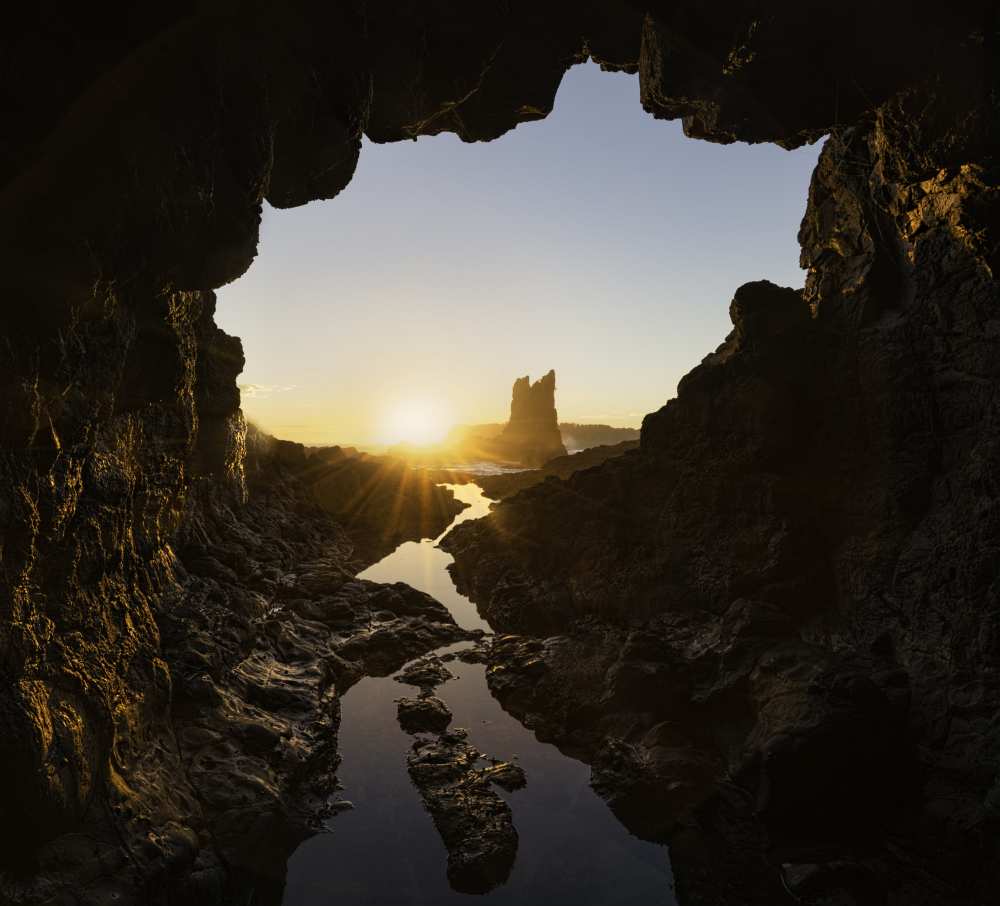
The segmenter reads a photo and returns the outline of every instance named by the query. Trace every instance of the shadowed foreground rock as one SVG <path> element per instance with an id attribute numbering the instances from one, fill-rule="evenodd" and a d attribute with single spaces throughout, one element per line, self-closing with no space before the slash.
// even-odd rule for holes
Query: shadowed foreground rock
<path id="1" fill-rule="evenodd" d="M 454 677 L 436 654 L 413 661 L 396 677 L 397 681 L 422 687 L 420 697 L 399 699 L 397 714 L 400 726 L 407 733 L 418 736 L 407 759 L 409 773 L 448 851 L 448 880 L 455 891 L 473 894 L 485 893 L 504 883 L 512 870 L 517 853 L 518 837 L 510 808 L 492 787 L 496 786 L 510 793 L 526 785 L 525 773 L 518 765 L 488 757 L 470 744 L 466 729 L 447 729 L 452 719 L 451 710 L 430 690 Z M 449 659 L 482 660 L 489 640 L 480 638 L 476 646 L 446 655 Z"/>
<path id="2" fill-rule="evenodd" d="M 517 854 L 518 839 L 510 808 L 491 786 L 496 785 L 508 791 L 525 786 L 524 772 L 518 767 L 506 762 L 494 762 L 487 767 L 475 767 L 485 756 L 470 744 L 465 729 L 454 729 L 430 738 L 417 738 L 407 761 L 410 775 L 420 794 L 448 851 L 448 879 L 454 890 L 465 893 L 482 894 L 504 883 L 510 874 Z"/>

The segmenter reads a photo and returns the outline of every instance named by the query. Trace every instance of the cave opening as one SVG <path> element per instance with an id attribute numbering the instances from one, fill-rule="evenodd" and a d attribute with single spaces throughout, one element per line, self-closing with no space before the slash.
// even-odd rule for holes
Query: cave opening
<path id="1" fill-rule="evenodd" d="M 786 286 L 802 285 L 796 237 L 820 143 L 788 151 L 769 145 L 705 146 L 684 136 L 679 124 L 656 122 L 640 109 L 636 76 L 588 65 L 571 67 L 544 122 L 527 123 L 489 144 L 466 144 L 449 134 L 383 145 L 364 140 L 356 173 L 338 197 L 291 210 L 265 209 L 258 257 L 245 276 L 218 291 L 217 323 L 242 340 L 247 364 L 240 381 L 243 411 L 256 430 L 302 447 L 307 466 L 317 498 L 350 526 L 356 516 L 338 496 L 367 493 L 326 474 L 344 455 L 380 463 L 372 484 L 389 487 L 397 502 L 378 518 L 406 510 L 406 476 L 384 462 L 404 460 L 471 506 L 456 518 L 407 532 L 359 577 L 385 584 L 402 581 L 444 603 L 464 628 L 492 631 L 446 569 L 453 558 L 436 544 L 456 523 L 486 515 L 506 476 L 481 476 L 483 449 L 451 438 L 507 421 L 508 387 L 517 375 L 556 372 L 561 438 L 569 454 L 634 446 L 641 419 L 675 395 L 678 381 L 731 332 L 729 303 L 734 287 L 761 278 Z M 589 786 L 589 767 L 537 738 L 490 696 L 480 665 L 451 663 L 458 680 L 440 691 L 449 715 L 493 756 L 511 757 L 531 780 L 525 792 L 508 798 L 520 844 L 507 864 L 466 876 L 449 862 L 448 885 L 439 874 L 444 857 L 412 779 L 402 770 L 410 740 L 391 717 L 400 686 L 379 677 L 367 677 L 342 700 L 339 779 L 354 808 L 295 850 L 277 887 L 251 873 L 249 888 L 293 906 L 323 902 L 329 875 L 364 878 L 355 896 L 437 905 L 488 891 L 496 903 L 549 900 L 593 905 L 617 902 L 620 878 L 627 875 L 633 900 L 672 903 L 673 880 L 661 833 L 630 816 L 620 822 Z"/>
<path id="2" fill-rule="evenodd" d="M 678 381 L 731 331 L 727 308 L 735 286 L 765 278 L 779 285 L 802 286 L 796 238 L 820 142 L 788 152 L 770 144 L 717 146 L 684 138 L 680 124 L 657 122 L 640 108 L 637 76 L 601 70 L 592 63 L 571 68 L 564 77 L 551 114 L 489 143 L 466 144 L 449 133 L 401 143 L 364 143 L 354 178 L 335 199 L 288 210 L 265 208 L 258 257 L 245 276 L 219 291 L 219 325 L 242 340 L 247 363 L 240 381 L 245 415 L 274 435 L 313 446 L 339 444 L 382 450 L 394 443 L 436 441 L 451 425 L 505 422 L 511 382 L 520 374 L 542 375 L 552 367 L 558 376 L 557 402 L 562 422 L 638 428 L 643 416 L 673 397 Z"/>
<path id="3" fill-rule="evenodd" d="M 378 737 L 356 709 L 375 700 L 409 818 L 384 810 L 374 829 L 406 830 L 415 814 L 444 892 L 492 886 L 494 901 L 518 896 L 521 873 L 543 852 L 529 810 L 565 815 L 536 751 L 503 738 L 506 728 L 553 742 L 568 796 L 631 833 L 614 855 L 661 890 L 669 868 L 681 904 L 890 903 L 984 906 L 997 898 L 1000 525 L 998 414 L 998 20 L 995 0 L 916 9 L 912 3 L 704 4 L 650 0 L 486 4 L 300 1 L 293 4 L 209 3 L 128 11 L 24 5 L 0 35 L 3 289 L 0 354 L 0 730 L 0 901 L 18 904 L 279 902 L 291 852 L 329 866 L 318 832 L 330 818 L 342 842 L 353 820 L 339 783 Z M 641 444 L 575 472 L 590 450 L 490 476 L 373 464 L 327 442 L 425 443 L 449 421 L 501 418 L 512 376 L 557 369 L 562 416 L 645 412 Z M 578 131 L 547 117 L 566 69 L 587 59 L 639 76 L 641 107 L 700 141 L 649 154 L 592 94 Z M 749 141 L 797 149 L 824 136 L 799 234 L 805 293 L 759 280 L 796 285 L 794 239 L 808 167 L 781 232 L 780 275 L 757 248 L 776 197 L 763 175 L 675 167 L 686 149 L 702 160 L 813 154 L 710 144 Z M 535 875 L 546 881 L 601 868 L 612 849 L 565 845 Z M 440 593 L 392 572 L 411 544 L 436 556 Z M 511 410 L 536 394 L 550 401 L 545 422 L 559 436 L 552 372 L 513 384 Z M 711 223 L 706 185 L 744 219 Z M 319 898 L 351 898 L 345 871 L 322 880 Z M 498 707 L 488 728 L 467 708 L 472 690 Z M 279 437 L 246 427 L 238 382 L 245 355 L 247 411 Z M 263 252 L 255 268 L 262 214 L 340 195 L 333 204 L 265 214 Z M 524 148 L 528 162 L 514 177 L 492 164 Z M 351 390 L 368 421 L 349 422 L 339 389 Z M 705 296 L 692 324 L 681 274 Z M 652 128 L 631 91 L 619 108 Z M 358 864 L 389 879 L 371 846 Z M 301 284 L 314 273 L 323 313 Z M 422 154 L 448 161 L 439 181 Z M 295 399 L 324 429 L 294 417 Z M 558 153 L 529 146 L 561 135 Z M 640 374 L 648 400 L 622 382 Z M 292 269 L 260 285 L 275 261 Z M 215 323 L 219 287 L 228 334 Z M 595 825 L 568 821 L 580 841 Z M 323 503 L 358 500 L 346 515 Z M 460 158 L 477 161 L 466 187 Z"/>

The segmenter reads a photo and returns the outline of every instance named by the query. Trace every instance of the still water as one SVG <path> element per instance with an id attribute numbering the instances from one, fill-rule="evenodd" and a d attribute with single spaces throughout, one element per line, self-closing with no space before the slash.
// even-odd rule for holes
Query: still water
<path id="1" fill-rule="evenodd" d="M 452 892 L 446 877 L 447 852 L 408 775 L 405 758 L 413 741 L 397 724 L 395 700 L 417 691 L 387 678 L 364 678 L 343 696 L 340 738 L 342 796 L 356 806 L 329 821 L 329 832 L 304 842 L 290 858 L 283 906 L 433 906 L 484 902 L 490 906 L 671 906 L 675 903 L 667 849 L 632 837 L 589 786 L 589 767 L 544 744 L 502 709 L 489 693 L 483 665 L 452 661 L 447 666 L 457 677 L 437 688 L 436 693 L 454 713 L 452 727 L 468 728 L 472 744 L 492 757 L 517 761 L 527 774 L 527 787 L 514 793 L 502 793 L 512 810 L 519 839 L 517 860 L 507 883 L 481 896 Z M 489 629 L 469 600 L 457 593 L 446 568 L 453 558 L 429 540 L 405 543 L 359 576 L 376 582 L 406 582 L 442 601 L 462 627 Z M 449 526 L 487 514 L 490 502 L 476 485 L 448 485 L 458 498 L 470 504 Z"/>

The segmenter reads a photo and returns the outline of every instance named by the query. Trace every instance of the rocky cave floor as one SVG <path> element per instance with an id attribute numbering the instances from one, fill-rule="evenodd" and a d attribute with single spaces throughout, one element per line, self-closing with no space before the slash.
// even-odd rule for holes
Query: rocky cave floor
<path id="1" fill-rule="evenodd" d="M 544 740 L 592 766 L 592 785 L 633 835 L 670 846 L 686 904 L 791 902 L 845 906 L 902 902 L 963 903 L 961 896 L 921 865 L 899 804 L 915 779 L 894 739 L 906 708 L 906 686 L 875 657 L 864 664 L 838 659 L 789 637 L 787 617 L 762 605 L 735 604 L 723 616 L 690 610 L 633 623 L 591 615 L 559 620 L 558 629 L 526 621 L 524 632 L 491 635 L 460 629 L 442 603 L 401 583 L 385 585 L 354 578 L 387 550 L 368 523 L 351 535 L 316 502 L 314 472 L 272 449 L 252 455 L 247 502 L 207 482 L 193 493 L 173 566 L 176 584 L 155 613 L 171 685 L 171 732 L 148 753 L 135 752 L 131 785 L 143 787 L 141 799 L 112 781 L 109 799 L 92 804 L 82 829 L 41 848 L 30 881 L 7 877 L 1 892 L 11 903 L 95 904 L 168 890 L 171 903 L 280 902 L 287 856 L 337 810 L 339 698 L 363 676 L 393 676 L 417 692 L 400 691 L 398 722 L 414 738 L 407 769 L 448 851 L 448 878 L 455 890 L 479 893 L 505 880 L 516 857 L 517 837 L 510 808 L 495 789 L 517 790 L 527 782 L 522 770 L 476 750 L 436 693 L 454 657 L 485 664 L 488 687 L 501 706 Z M 467 546 L 490 527 L 470 523 L 444 541 L 459 559 L 453 571 L 461 592 L 484 601 L 501 625 L 517 623 L 496 604 L 526 592 L 513 569 L 500 573 L 490 554 Z M 757 733 L 767 759 L 727 765 L 718 734 L 746 735 L 746 695 L 767 718 Z M 461 641 L 466 647 L 440 657 L 432 652 Z M 782 837 L 782 822 L 808 834 Z M 886 783 L 893 764 L 898 783 Z"/>
<path id="2" fill-rule="evenodd" d="M 146 751 L 129 753 L 139 766 L 128 783 L 113 777 L 109 799 L 92 803 L 80 830 L 43 846 L 23 877 L 4 876 L 0 902 L 91 904 L 133 900 L 139 889 L 152 901 L 168 890 L 171 901 L 190 903 L 244 902 L 251 891 L 259 903 L 280 898 L 287 858 L 299 841 L 321 829 L 323 820 L 335 811 L 339 698 L 362 676 L 389 676 L 411 660 L 450 643 L 478 639 L 483 633 L 462 630 L 441 603 L 402 583 L 386 585 L 353 578 L 385 553 L 386 539 L 365 523 L 351 536 L 314 499 L 312 475 L 273 450 L 254 459 L 247 503 L 209 482 L 195 489 L 172 569 L 175 582 L 155 613 L 162 643 L 162 681 L 169 687 L 171 728 Z M 483 788 L 480 804 L 464 809 L 465 828 L 481 811 L 506 805 Z M 444 523 L 462 506 L 453 501 Z"/>

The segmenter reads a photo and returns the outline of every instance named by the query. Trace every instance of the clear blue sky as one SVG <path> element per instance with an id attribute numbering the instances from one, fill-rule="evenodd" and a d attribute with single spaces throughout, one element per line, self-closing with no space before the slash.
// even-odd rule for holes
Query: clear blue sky
<path id="1" fill-rule="evenodd" d="M 223 329 L 242 337 L 247 358 L 242 402 L 249 417 L 279 436 L 311 443 L 376 443 L 390 441 L 401 412 L 436 423 L 505 420 L 513 378 L 557 369 L 557 403 L 562 420 L 638 425 L 642 416 L 674 395 L 678 380 L 723 339 L 729 329 L 728 304 L 737 285 L 760 278 L 801 287 L 796 237 L 819 144 L 789 153 L 773 146 L 716 145 L 684 138 L 679 124 L 655 121 L 640 109 L 637 76 L 606 73 L 588 64 L 569 70 L 549 119 L 521 126 L 492 144 L 464 144 L 450 135 L 388 145 L 365 143 L 354 181 L 335 199 L 287 211 L 265 210 L 259 257 L 245 277 L 220 291 L 218 320 Z"/>

